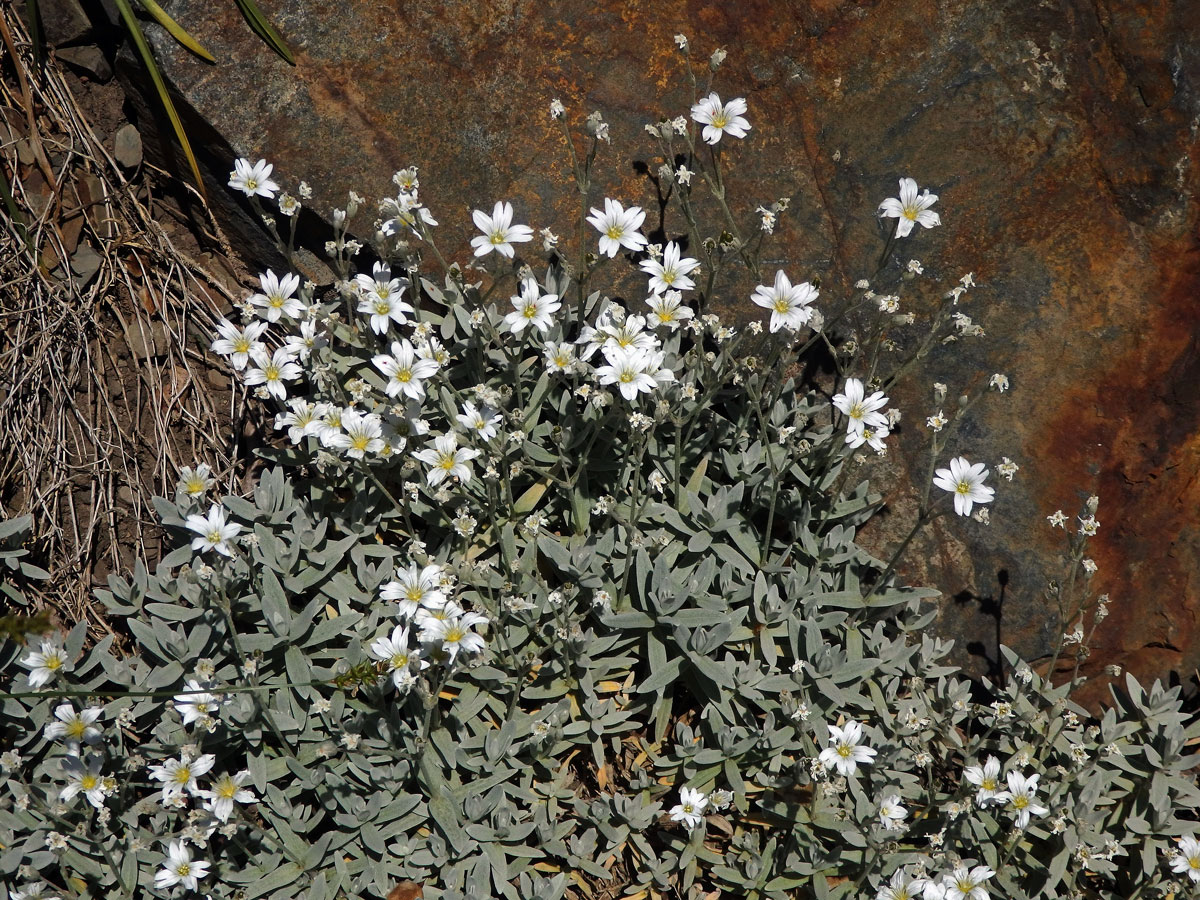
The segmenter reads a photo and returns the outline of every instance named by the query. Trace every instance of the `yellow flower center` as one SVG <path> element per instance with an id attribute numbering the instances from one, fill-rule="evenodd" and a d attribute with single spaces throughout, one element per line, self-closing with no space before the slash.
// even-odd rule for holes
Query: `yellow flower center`
<path id="1" fill-rule="evenodd" d="M 492 245 L 500 245 L 506 243 L 506 239 L 504 233 L 500 231 L 494 231 L 489 238 Z"/>
<path id="2" fill-rule="evenodd" d="M 456 464 L 455 456 L 449 455 L 443 457 L 439 464 L 442 469 L 449 471 L 453 469 Z"/>
<path id="3" fill-rule="evenodd" d="M 614 224 L 609 226 L 605 233 L 607 237 L 613 240 L 619 240 L 624 234 L 624 227 Z"/>
<path id="4" fill-rule="evenodd" d="M 80 782 L 82 788 L 85 792 L 93 790 L 97 786 L 99 779 L 94 775 L 89 773 L 82 776 Z"/>
<path id="5" fill-rule="evenodd" d="M 404 369 L 398 371 L 394 377 L 398 381 L 402 383 L 407 383 L 411 381 L 412 377 L 412 373 L 410 369 Z"/>
<path id="6" fill-rule="evenodd" d="M 851 419 L 858 420 L 863 418 L 865 414 L 865 409 L 862 403 L 860 402 L 852 405 L 848 413 L 848 415 Z"/>
<path id="7" fill-rule="evenodd" d="M 629 383 L 634 381 L 634 377 L 632 372 L 626 371 L 621 373 L 620 378 L 621 383 Z"/>
<path id="8" fill-rule="evenodd" d="M 278 380 L 280 376 L 280 368 L 270 362 L 263 370 L 268 382 Z"/>
<path id="9" fill-rule="evenodd" d="M 907 206 L 902 209 L 902 216 L 910 221 L 916 221 L 920 211 L 915 206 Z"/>
<path id="10" fill-rule="evenodd" d="M 790 307 L 787 301 L 781 298 L 775 301 L 773 308 L 776 313 L 786 313 L 789 311 Z"/>
<path id="11" fill-rule="evenodd" d="M 56 670 L 61 667 L 62 661 L 57 654 L 51 654 L 45 660 L 44 667 L 51 670 Z"/>
<path id="12" fill-rule="evenodd" d="M 256 190 L 260 184 L 256 179 L 252 178 L 248 178 L 244 181 L 247 187 L 252 190 Z"/>
<path id="13" fill-rule="evenodd" d="M 176 770 L 174 777 L 176 783 L 185 785 L 189 783 L 192 777 L 190 767 L 184 766 Z"/>
<path id="14" fill-rule="evenodd" d="M 243 335 L 234 339 L 232 343 L 235 353 L 249 353 L 251 343 L 248 337 Z"/>
<path id="15" fill-rule="evenodd" d="M 956 486 L 956 492 L 959 494 L 966 495 L 971 492 L 971 484 L 965 481 L 959 481 Z"/>
<path id="16" fill-rule="evenodd" d="M 725 112 L 723 110 L 713 114 L 712 121 L 713 126 L 719 129 L 724 129 L 728 124 L 728 118 Z"/>
<path id="17" fill-rule="evenodd" d="M 176 874 L 181 878 L 189 877 L 190 867 L 189 863 L 183 862 L 178 864 L 176 871 Z"/>
<path id="18" fill-rule="evenodd" d="M 537 313 L 536 305 L 532 304 L 525 306 L 522 312 L 523 316 L 528 319 L 532 319 L 536 317 Z"/>
<path id="19" fill-rule="evenodd" d="M 366 451 L 369 441 L 367 434 L 360 434 L 352 437 L 352 448 L 359 451 Z"/>
<path id="20" fill-rule="evenodd" d="M 1013 798 L 1013 806 L 1018 809 L 1023 809 L 1029 806 L 1029 799 L 1021 794 Z"/>
<path id="21" fill-rule="evenodd" d="M 77 739 L 81 739 L 85 733 L 86 727 L 85 723 L 80 719 L 76 719 L 67 724 L 66 729 L 67 736 Z"/>
<path id="22" fill-rule="evenodd" d="M 852 749 L 850 745 L 842 744 L 837 746 L 837 753 L 844 758 L 848 758 L 852 756 Z"/>
<path id="23" fill-rule="evenodd" d="M 276 308 L 282 308 L 286 301 L 282 295 L 278 294 L 275 294 L 268 297 L 271 307 Z"/>
<path id="24" fill-rule="evenodd" d="M 986 778 L 983 779 L 981 787 L 985 790 L 994 792 L 997 787 L 996 779 Z"/>
<path id="25" fill-rule="evenodd" d="M 456 643 L 460 641 L 466 636 L 466 630 L 458 626 L 453 626 L 447 630 L 444 639 L 445 642 Z"/>
<path id="26" fill-rule="evenodd" d="M 233 799 L 238 790 L 238 785 L 231 779 L 226 779 L 216 785 L 216 793 L 221 797 L 225 799 Z"/>
<path id="27" fill-rule="evenodd" d="M 391 311 L 390 303 L 385 300 L 379 300 L 375 306 L 376 315 L 389 315 Z"/>

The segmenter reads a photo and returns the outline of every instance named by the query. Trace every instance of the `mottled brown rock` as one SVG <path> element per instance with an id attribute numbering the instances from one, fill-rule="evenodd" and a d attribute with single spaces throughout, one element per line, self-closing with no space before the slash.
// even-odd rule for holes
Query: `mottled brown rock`
<path id="1" fill-rule="evenodd" d="M 964 310 L 987 327 L 988 340 L 948 345 L 933 355 L 911 389 L 894 397 L 906 415 L 891 460 L 923 478 L 924 417 L 934 411 L 929 385 L 942 380 L 954 394 L 1000 370 L 1012 377 L 1012 391 L 981 405 L 951 450 L 994 465 L 1007 455 L 1023 467 L 1012 484 L 999 483 L 991 526 L 945 518 L 916 549 L 905 575 L 946 589 L 941 626 L 964 643 L 977 642 L 976 672 L 995 656 L 997 606 L 1002 596 L 1000 637 L 1030 657 L 1045 654 L 1061 627 L 1041 596 L 1045 580 L 1056 574 L 1060 535 L 1044 518 L 1057 507 L 1073 513 L 1090 492 L 1101 496 L 1097 586 L 1113 597 L 1091 664 L 1122 663 L 1141 675 L 1190 674 L 1200 661 L 1200 558 L 1195 527 L 1200 496 L 1200 361 L 1198 357 L 1197 129 L 1200 122 L 1200 4 L 1187 0 L 1123 3 L 1077 0 L 810 2 L 459 2 L 427 0 L 349 5 L 280 0 L 263 4 L 297 53 L 295 70 L 274 56 L 244 27 L 232 5 L 179 0 L 170 9 L 222 62 L 208 67 L 157 34 L 154 44 L 181 95 L 239 155 L 269 158 L 285 186 L 305 179 L 316 188 L 319 212 L 343 203 L 347 190 L 387 196 L 394 169 L 419 165 L 423 195 L 443 223 L 444 246 L 465 247 L 471 209 L 509 198 L 520 220 L 572 235 L 575 209 L 561 137 L 545 110 L 559 96 L 577 120 L 596 108 L 610 121 L 613 145 L 601 155 L 609 194 L 654 209 L 654 193 L 633 162 L 650 158 L 644 123 L 686 111 L 689 101 L 672 35 L 688 33 L 699 61 L 718 45 L 730 52 L 716 84 L 722 95 L 748 97 L 750 139 L 725 151 L 738 168 L 730 189 L 750 205 L 790 194 L 795 202 L 769 251 L 768 266 L 821 275 L 827 302 L 869 271 L 882 243 L 874 208 L 906 174 L 939 194 L 944 227 L 905 239 L 897 256 L 926 261 L 926 279 L 943 290 L 969 269 L 978 283 Z M 889 493 L 890 509 L 863 537 L 882 554 L 910 520 L 913 479 L 902 472 Z M 726 308 L 748 316 L 748 284 L 733 282 Z"/>

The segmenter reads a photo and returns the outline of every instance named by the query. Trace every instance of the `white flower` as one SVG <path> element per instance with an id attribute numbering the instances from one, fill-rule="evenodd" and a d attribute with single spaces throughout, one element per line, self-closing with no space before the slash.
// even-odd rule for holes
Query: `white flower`
<path id="1" fill-rule="evenodd" d="M 680 803 L 673 807 L 670 813 L 672 821 L 683 822 L 689 831 L 698 827 L 703 819 L 703 812 L 708 803 L 708 799 L 703 792 L 685 786 L 680 789 Z"/>
<path id="2" fill-rule="evenodd" d="M 155 888 L 164 889 L 180 884 L 187 890 L 194 891 L 198 890 L 198 881 L 208 875 L 209 862 L 201 860 L 193 860 L 188 846 L 182 841 L 171 841 L 169 847 L 169 854 L 164 858 L 161 869 L 155 874 Z"/>
<path id="3" fill-rule="evenodd" d="M 432 216 L 429 210 L 419 202 L 415 191 L 409 192 L 402 190 L 395 200 L 388 199 L 380 202 L 380 212 L 389 217 L 384 221 L 381 228 L 387 236 L 393 235 L 402 227 L 408 227 L 418 239 L 422 238 L 420 225 L 435 227 L 438 223 Z"/>
<path id="4" fill-rule="evenodd" d="M 186 693 L 175 696 L 173 701 L 176 711 L 180 713 L 185 726 L 206 718 L 215 718 L 219 712 L 220 706 L 224 701 L 222 697 L 206 691 L 196 679 L 189 679 L 185 684 Z"/>
<path id="5" fill-rule="evenodd" d="M 249 299 L 249 303 L 263 310 L 262 315 L 271 323 L 277 322 L 284 314 L 296 320 L 304 314 L 306 307 L 298 298 L 293 295 L 300 285 L 300 278 L 294 273 L 286 274 L 281 280 L 271 269 L 259 276 L 262 292 L 253 294 Z"/>
<path id="6" fill-rule="evenodd" d="M 498 424 L 502 421 L 502 416 L 497 412 L 486 405 L 477 409 L 474 403 L 466 400 L 463 404 L 463 412 L 457 416 L 458 420 L 468 432 L 475 434 L 483 441 L 487 441 L 496 436 Z"/>
<path id="7" fill-rule="evenodd" d="M 677 330 L 682 323 L 694 317 L 694 311 L 690 308 L 682 305 L 680 292 L 676 290 L 669 290 L 663 293 L 653 295 L 645 301 L 651 310 L 648 320 L 653 327 L 666 327 L 672 331 Z"/>
<path id="8" fill-rule="evenodd" d="M 276 414 L 274 426 L 277 430 L 288 429 L 289 440 L 294 444 L 300 443 L 303 438 L 312 435 L 319 435 L 324 424 L 318 406 L 302 398 L 295 398 L 288 401 L 289 412 Z"/>
<path id="9" fill-rule="evenodd" d="M 599 248 L 601 253 L 611 258 L 616 256 L 622 247 L 635 252 L 640 250 L 646 245 L 646 240 L 638 231 L 646 215 L 640 207 L 634 206 L 627 210 L 618 202 L 606 197 L 604 213 L 593 207 L 587 221 L 601 233 Z"/>
<path id="10" fill-rule="evenodd" d="M 585 345 L 581 355 L 585 360 L 590 358 L 598 348 L 603 348 L 605 353 L 614 350 L 640 350 L 653 353 L 659 346 L 659 340 L 655 335 L 645 329 L 646 317 L 639 315 L 626 315 L 624 310 L 618 306 L 613 305 L 606 308 L 598 317 L 595 327 L 584 325 L 576 343 Z"/>
<path id="11" fill-rule="evenodd" d="M 163 783 L 162 798 L 165 803 L 176 796 L 181 796 L 185 793 L 197 794 L 199 790 L 197 778 L 208 773 L 215 763 L 215 754 L 205 754 L 192 761 L 184 754 L 178 759 L 168 759 L 161 765 L 153 765 L 149 767 L 150 776 Z"/>
<path id="12" fill-rule="evenodd" d="M 1176 873 L 1186 872 L 1192 883 L 1200 883 L 1200 842 L 1194 834 L 1183 837 L 1179 840 L 1178 853 L 1171 861 L 1172 871 Z"/>
<path id="13" fill-rule="evenodd" d="M 550 114 L 553 119 L 561 119 L 565 113 L 565 106 L 557 97 L 551 101 L 550 108 Z"/>
<path id="14" fill-rule="evenodd" d="M 10 896 L 11 900 L 60 900 L 59 895 L 54 893 L 46 893 L 50 888 L 43 882 L 34 882 L 26 884 L 21 890 L 14 890 Z"/>
<path id="15" fill-rule="evenodd" d="M 746 133 L 751 127 L 744 115 L 748 108 L 744 98 L 736 98 L 723 104 L 715 91 L 691 108 L 691 116 L 693 120 L 705 126 L 702 131 L 703 140 L 711 145 L 716 145 L 726 133 L 740 139 L 745 137 Z"/>
<path id="16" fill-rule="evenodd" d="M 1002 393 L 1008 389 L 1009 385 L 1009 380 L 1007 376 L 1001 373 L 994 373 L 989 380 L 989 386 L 996 388 L 998 392 Z"/>
<path id="17" fill-rule="evenodd" d="M 843 727 L 828 725 L 830 736 L 830 746 L 820 752 L 819 761 L 828 768 L 836 768 L 841 775 L 850 776 L 855 774 L 858 764 L 872 764 L 877 751 L 858 743 L 862 738 L 862 726 L 856 721 L 851 720 Z"/>
<path id="18" fill-rule="evenodd" d="M 77 754 L 82 743 L 95 744 L 101 739 L 102 731 L 94 724 L 102 716 L 102 709 L 97 707 L 86 708 L 77 713 L 72 703 L 64 703 L 57 707 L 54 714 L 57 721 L 48 723 L 45 728 L 45 738 L 52 740 L 64 738 L 69 753 Z"/>
<path id="19" fill-rule="evenodd" d="M 62 760 L 62 769 L 69 781 L 60 793 L 60 801 L 69 802 L 81 791 L 92 806 L 98 809 L 103 806 L 108 790 L 105 784 L 105 779 L 100 775 L 103 759 L 99 754 L 89 754 L 86 764 L 77 756 L 71 755 Z"/>
<path id="20" fill-rule="evenodd" d="M 594 373 L 602 385 L 617 385 L 624 398 L 631 402 L 635 401 L 640 392 L 651 392 L 657 385 L 656 379 L 648 371 L 651 367 L 651 355 L 645 351 L 633 349 L 627 350 L 622 348 L 610 349 L 606 347 L 604 351 L 608 364 L 597 368 Z"/>
<path id="21" fill-rule="evenodd" d="M 778 270 L 773 286 L 759 285 L 751 299 L 757 305 L 771 310 L 770 332 L 774 333 L 783 328 L 795 331 L 810 321 L 813 311 L 807 307 L 817 298 L 819 291 L 807 282 L 793 286 L 784 271 Z"/>
<path id="22" fill-rule="evenodd" d="M 519 335 L 528 324 L 544 333 L 549 330 L 553 322 L 553 314 L 562 307 L 557 294 L 540 294 L 540 287 L 534 278 L 530 277 L 523 280 L 520 294 L 509 298 L 515 310 L 505 316 L 504 321 L 512 333 Z"/>
<path id="23" fill-rule="evenodd" d="M 257 321 L 250 323 L 242 330 L 226 319 L 222 318 L 217 325 L 219 337 L 212 342 L 211 347 L 212 351 L 227 357 L 235 370 L 240 371 L 246 367 L 251 353 L 260 348 L 265 348 L 259 339 L 267 327 L 267 322 Z"/>
<path id="24" fill-rule="evenodd" d="M 950 461 L 949 468 L 937 469 L 934 481 L 935 485 L 954 494 L 955 511 L 964 517 L 970 515 L 974 503 L 984 504 L 993 501 L 994 489 L 984 486 L 983 482 L 987 476 L 989 470 L 981 463 L 971 464 L 963 457 L 958 457 Z"/>
<path id="25" fill-rule="evenodd" d="M 235 554 L 229 542 L 241 532 L 241 526 L 235 523 L 227 523 L 224 510 L 218 504 L 212 504 L 207 517 L 196 514 L 189 515 L 186 520 L 186 527 L 196 533 L 197 537 L 193 538 L 191 548 L 203 552 L 214 549 L 219 553 L 231 557 Z"/>
<path id="26" fill-rule="evenodd" d="M 250 368 L 243 378 L 247 385 L 263 385 L 268 393 L 281 401 L 286 399 L 287 393 L 284 382 L 293 381 L 301 377 L 303 372 L 288 349 L 280 348 L 270 355 L 265 348 L 259 348 L 252 353 L 254 368 Z"/>
<path id="27" fill-rule="evenodd" d="M 889 830 L 897 830 L 901 828 L 903 822 L 907 815 L 907 809 L 901 804 L 899 794 L 888 794 L 881 802 L 879 808 L 879 816 L 881 824 Z"/>
<path id="28" fill-rule="evenodd" d="M 953 874 L 942 875 L 945 900 L 988 900 L 988 894 L 983 884 L 996 873 L 990 868 L 982 865 L 974 867 L 968 871 L 967 867 L 960 865 L 955 868 Z"/>
<path id="29" fill-rule="evenodd" d="M 269 178 L 274 166 L 261 159 L 252 166 L 248 159 L 240 158 L 235 160 L 235 169 L 230 174 L 228 186 L 234 189 L 243 191 L 247 197 L 261 196 L 271 199 L 280 186 Z"/>
<path id="30" fill-rule="evenodd" d="M 216 482 L 211 476 L 211 469 L 207 464 L 201 463 L 195 467 L 185 466 L 180 469 L 177 486 L 180 491 L 192 499 L 202 496 Z"/>
<path id="31" fill-rule="evenodd" d="M 198 796 L 204 798 L 204 808 L 210 811 L 215 818 L 222 822 L 228 822 L 235 804 L 244 804 L 256 802 L 257 798 L 252 792 L 242 786 L 250 779 L 250 771 L 244 770 L 235 775 L 223 774 L 214 781 L 211 788 L 198 791 Z"/>
<path id="32" fill-rule="evenodd" d="M 435 437 L 433 444 L 428 448 L 414 453 L 413 456 L 430 467 L 426 477 L 429 485 L 437 485 L 449 476 L 455 476 L 464 484 L 470 481 L 472 476 L 470 461 L 481 454 L 481 450 L 456 447 L 457 440 L 454 432 Z"/>
<path id="33" fill-rule="evenodd" d="M 983 766 L 972 766 L 965 769 L 964 776 L 968 782 L 977 786 L 976 803 L 982 807 L 989 802 L 1000 804 L 1008 800 L 1008 793 L 1002 790 L 1000 781 L 1001 767 L 999 760 L 994 756 L 989 756 Z"/>
<path id="34" fill-rule="evenodd" d="M 421 669 L 428 668 L 429 662 L 421 659 L 420 650 L 409 648 L 409 632 L 406 626 L 396 626 L 390 636 L 386 635 L 376 639 L 370 646 L 369 653 L 373 658 L 383 662 L 389 667 L 394 685 L 401 691 L 405 691 L 413 684 L 412 664 L 417 663 Z"/>
<path id="35" fill-rule="evenodd" d="M 997 472 L 1008 481 L 1012 481 L 1014 475 L 1018 472 L 1020 467 L 1015 463 L 1011 461 L 1008 457 L 1002 457 L 1002 462 L 997 467 Z"/>
<path id="36" fill-rule="evenodd" d="M 832 397 L 832 404 L 848 418 L 847 430 L 861 433 L 867 428 L 887 430 L 888 426 L 887 415 L 880 411 L 887 403 L 888 399 L 880 390 L 866 397 L 863 382 L 855 377 L 847 380 L 844 391 Z"/>
<path id="37" fill-rule="evenodd" d="M 513 242 L 529 242 L 532 238 L 532 229 L 526 225 L 512 225 L 513 208 L 509 202 L 497 202 L 494 206 L 493 214 L 489 216 L 480 210 L 474 210 L 472 214 L 473 221 L 483 234 L 471 239 L 475 257 L 481 257 L 495 250 L 502 255 L 509 258 L 514 258 Z"/>
<path id="38" fill-rule="evenodd" d="M 1079 517 L 1080 526 L 1078 531 L 1086 536 L 1094 536 L 1098 531 L 1100 524 L 1094 516 L 1090 515 L 1086 517 Z"/>
<path id="39" fill-rule="evenodd" d="M 865 443 L 878 453 L 882 454 L 886 452 L 884 441 L 891 432 L 886 428 L 870 428 L 864 427 L 862 431 L 848 430 L 844 441 L 853 449 L 857 449 Z"/>
<path id="40" fill-rule="evenodd" d="M 20 663 L 32 669 L 28 677 L 30 688 L 38 689 L 51 681 L 61 672 L 70 671 L 74 666 L 65 653 L 63 649 L 50 640 L 42 640 L 40 652 L 32 651 Z"/>
<path id="41" fill-rule="evenodd" d="M 382 263 L 375 263 L 373 277 L 361 274 L 355 277 L 360 296 L 358 312 L 370 315 L 371 330 L 377 334 L 385 334 L 392 322 L 398 325 L 403 325 L 408 321 L 406 314 L 414 312 L 413 307 L 402 299 L 405 288 L 398 279 L 391 278 L 390 267 Z"/>
<path id="42" fill-rule="evenodd" d="M 910 233 L 915 223 L 919 223 L 927 229 L 941 224 L 939 215 L 929 209 L 938 201 L 938 195 L 930 194 L 927 188 L 922 195 L 918 196 L 918 188 L 915 180 L 906 177 L 899 180 L 899 199 L 889 197 L 879 205 L 878 216 L 897 218 L 896 238 L 903 238 Z"/>
<path id="43" fill-rule="evenodd" d="M 419 359 L 410 341 L 406 340 L 391 343 L 391 357 L 385 354 L 375 356 L 372 361 L 373 365 L 389 379 L 385 389 L 388 396 L 392 398 L 401 394 L 415 400 L 422 400 L 426 394 L 423 382 L 438 371 L 439 367 L 436 361 L 429 359 Z"/>
<path id="44" fill-rule="evenodd" d="M 695 285 L 693 280 L 686 276 L 700 265 L 697 259 L 689 258 L 681 258 L 679 245 L 673 241 L 666 244 L 661 261 L 652 258 L 640 262 L 641 270 L 650 275 L 649 289 L 656 295 L 671 289 L 679 291 L 694 289 Z"/>
<path id="45" fill-rule="evenodd" d="M 917 900 L 930 882 L 923 878 L 913 878 L 905 869 L 898 869 L 893 874 L 889 883 L 880 887 L 875 900 Z"/>
<path id="46" fill-rule="evenodd" d="M 470 612 L 443 618 L 427 618 L 422 621 L 420 640 L 427 643 L 440 643 L 442 651 L 447 653 L 452 663 L 458 652 L 471 653 L 481 652 L 485 645 L 483 637 L 470 630 L 475 626 L 488 624 L 488 619 L 481 614 Z"/>
<path id="47" fill-rule="evenodd" d="M 1015 771 L 1010 771 L 1007 775 L 1008 790 L 1010 806 L 1016 811 L 1016 827 L 1023 829 L 1028 826 L 1031 815 L 1043 816 L 1048 812 L 1047 808 L 1038 804 L 1036 798 L 1037 784 L 1040 776 L 1036 774 L 1027 777 Z"/>
<path id="48" fill-rule="evenodd" d="M 381 417 L 374 413 L 364 414 L 353 408 L 346 408 L 341 415 L 341 430 L 328 436 L 324 443 L 328 446 L 343 450 L 346 456 L 355 459 L 362 459 L 368 454 L 378 453 L 383 447 Z"/>
<path id="49" fill-rule="evenodd" d="M 576 362 L 574 345 L 568 342 L 551 342 L 544 343 L 543 350 L 546 367 L 549 372 L 570 372 Z"/>
<path id="50" fill-rule="evenodd" d="M 414 563 L 406 569 L 396 568 L 396 580 L 388 583 L 381 588 L 381 599 L 398 602 L 400 606 L 399 615 L 406 618 L 414 615 L 421 606 L 429 607 L 445 605 L 446 596 L 441 587 L 441 581 L 443 570 L 440 565 L 432 564 L 420 569 Z"/>

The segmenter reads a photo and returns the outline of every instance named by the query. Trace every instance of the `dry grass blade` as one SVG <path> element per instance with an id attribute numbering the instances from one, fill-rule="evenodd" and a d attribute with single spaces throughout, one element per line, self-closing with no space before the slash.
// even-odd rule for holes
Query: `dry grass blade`
<path id="1" fill-rule="evenodd" d="M 90 619 L 98 632 L 108 627 L 92 600 L 93 582 L 112 572 L 128 572 L 136 558 L 158 559 L 160 537 L 151 497 L 172 494 L 179 467 L 204 461 L 233 488 L 233 455 L 228 443 L 232 420 L 241 416 L 241 399 L 225 378 L 210 368 L 202 350 L 221 310 L 233 299 L 225 285 L 177 249 L 154 216 L 154 199 L 146 185 L 135 191 L 93 131 L 60 70 L 50 64 L 40 79 L 0 80 L 0 119 L 9 124 L 11 139 L 0 148 L 0 167 L 10 172 L 13 205 L 23 219 L 33 255 L 24 251 L 16 228 L 0 228 L 0 516 L 33 515 L 38 560 L 53 573 L 40 598 L 67 620 Z M 12 38 L 17 69 L 32 66 L 32 44 L 10 4 L 0 8 L 4 29 Z M 44 147 L 50 179 L 35 165 L 21 164 L 16 145 L 36 140 Z M 35 127 L 38 134 L 20 134 L 20 127 Z"/>

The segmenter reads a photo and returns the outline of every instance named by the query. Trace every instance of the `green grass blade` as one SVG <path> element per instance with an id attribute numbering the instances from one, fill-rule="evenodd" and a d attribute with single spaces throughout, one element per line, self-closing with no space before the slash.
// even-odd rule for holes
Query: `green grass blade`
<path id="1" fill-rule="evenodd" d="M 253 31 L 257 34 L 279 55 L 291 65 L 296 65 L 295 60 L 283 38 L 262 12 L 255 0 L 234 0 Z"/>
<path id="2" fill-rule="evenodd" d="M 30 242 L 26 223 L 22 214 L 17 206 L 11 191 L 7 173 L 0 166 L 0 195 L 15 230 L 21 239 L 26 251 L 32 251 L 33 247 Z"/>
<path id="3" fill-rule="evenodd" d="M 195 156 L 183 128 L 182 124 L 144 34 L 133 12 L 128 0 L 114 0 L 119 12 L 150 75 L 161 102 L 184 152 L 192 172 L 196 186 L 202 197 L 206 197 L 206 193 Z"/>
<path id="4" fill-rule="evenodd" d="M 35 67 L 40 69 L 44 63 L 45 53 L 41 31 L 40 9 L 38 0 L 26 0 L 26 7 L 29 31 Z"/>
<path id="5" fill-rule="evenodd" d="M 153 0 L 140 0 L 141 4 L 152 17 L 161 25 L 183 46 L 196 55 L 211 63 L 215 63 L 215 59 L 208 51 Z"/>

